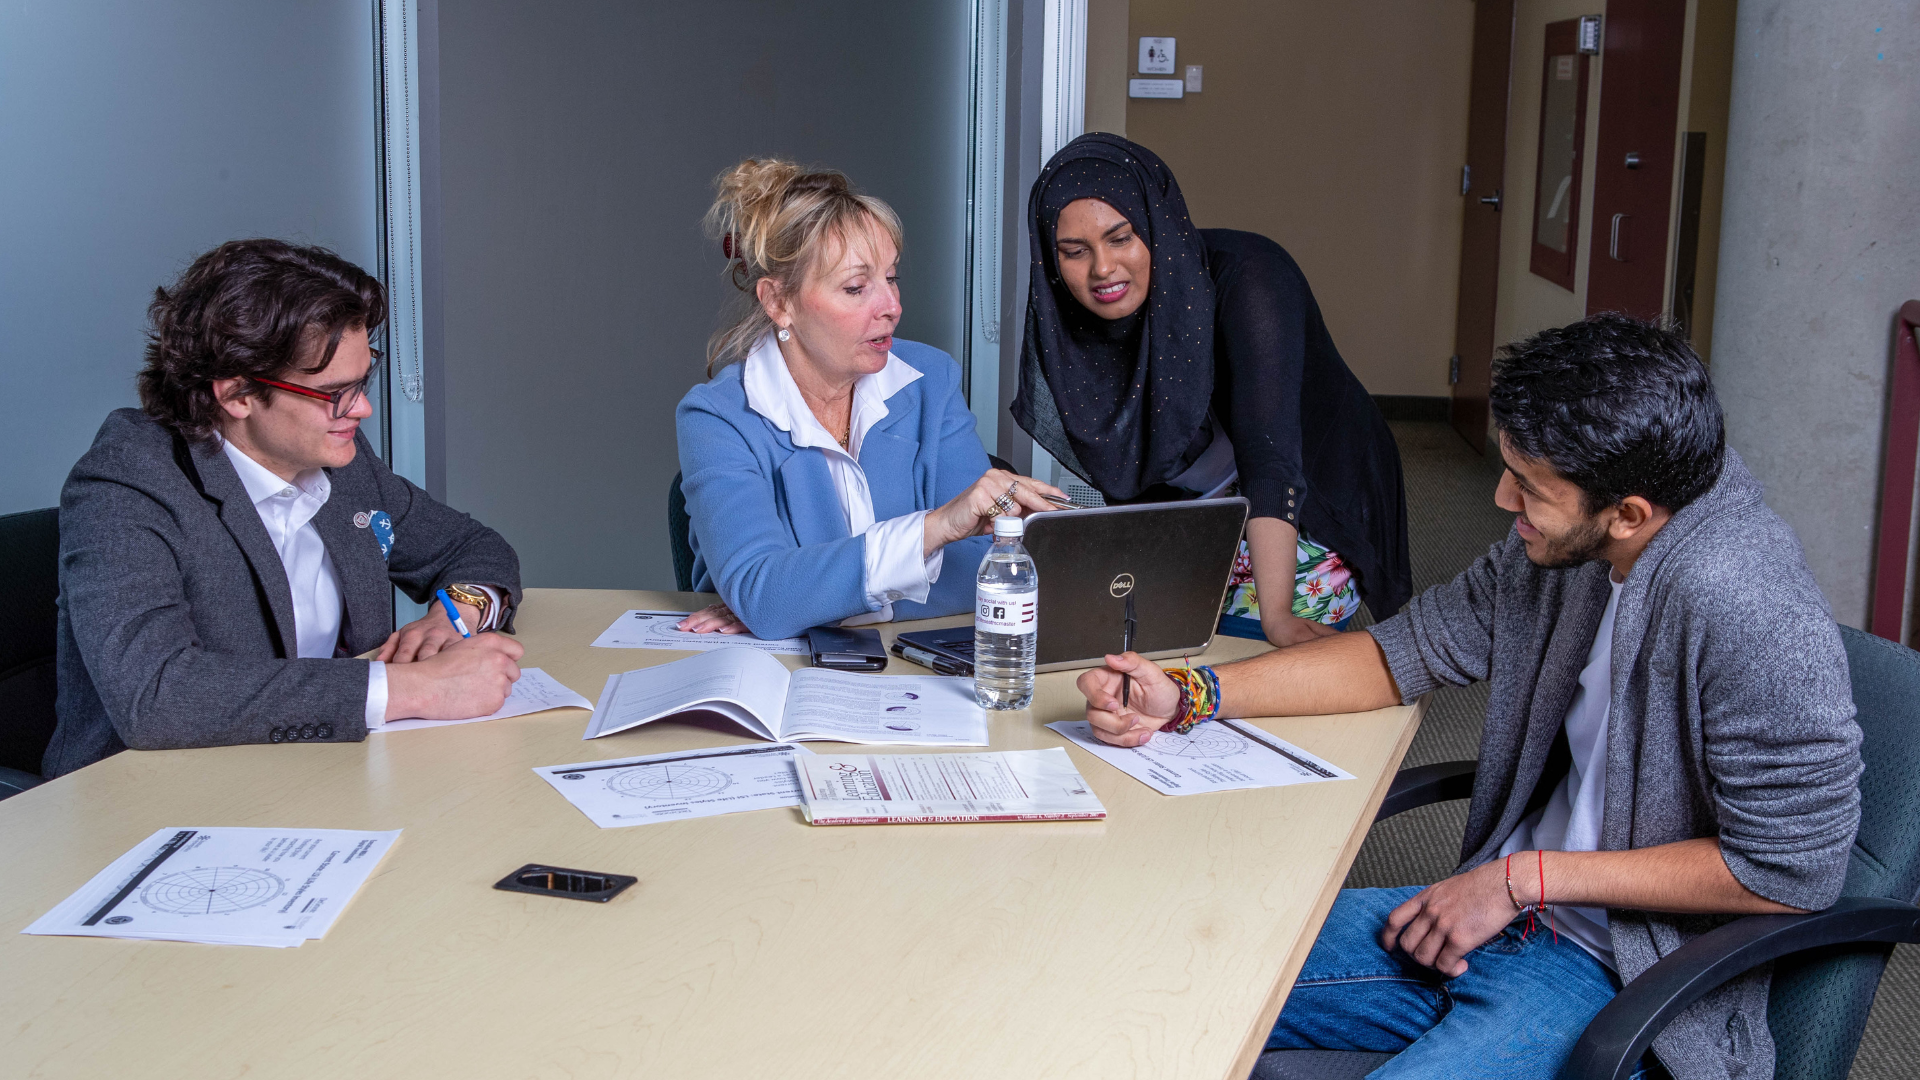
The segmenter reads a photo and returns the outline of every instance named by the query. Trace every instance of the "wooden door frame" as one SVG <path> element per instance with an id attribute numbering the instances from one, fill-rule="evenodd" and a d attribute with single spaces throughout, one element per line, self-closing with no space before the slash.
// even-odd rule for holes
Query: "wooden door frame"
<path id="1" fill-rule="evenodd" d="M 1488 397 L 1495 340 L 1500 257 L 1501 203 L 1504 199 L 1506 144 L 1511 93 L 1513 45 L 1517 7 L 1515 0 L 1476 0 L 1466 163 L 1461 192 L 1463 205 L 1454 355 L 1450 362 L 1449 422 L 1476 453 L 1487 453 Z M 1481 175 L 1472 175 L 1476 162 Z"/>

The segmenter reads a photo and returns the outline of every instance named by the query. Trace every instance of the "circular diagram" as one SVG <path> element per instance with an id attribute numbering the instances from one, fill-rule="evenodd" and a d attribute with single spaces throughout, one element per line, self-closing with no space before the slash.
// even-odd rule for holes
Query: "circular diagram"
<path id="1" fill-rule="evenodd" d="M 725 773 L 706 767 L 667 764 L 643 766 L 618 771 L 607 779 L 607 789 L 624 796 L 667 801 L 675 801 L 717 795 L 731 785 L 731 780 Z"/>
<path id="2" fill-rule="evenodd" d="M 907 691 L 890 691 L 881 695 L 884 699 L 891 700 L 905 700 L 909 701 L 918 700 L 920 696 L 918 693 Z"/>
<path id="3" fill-rule="evenodd" d="M 1246 747 L 1246 739 L 1212 725 L 1203 725 L 1184 735 L 1168 732 L 1155 735 L 1148 745 L 1154 752 L 1165 755 L 1198 758 L 1225 757 L 1243 752 Z"/>
<path id="4" fill-rule="evenodd" d="M 141 902 L 159 912 L 184 915 L 233 913 L 269 902 L 285 892 L 285 882 L 276 875 L 261 869 L 233 866 L 220 867 L 199 867 L 166 875 L 146 884 L 140 895 Z"/>
<path id="5" fill-rule="evenodd" d="M 919 730 L 921 726 L 918 722 L 904 718 L 890 717 L 883 722 L 886 730 L 905 733 Z"/>

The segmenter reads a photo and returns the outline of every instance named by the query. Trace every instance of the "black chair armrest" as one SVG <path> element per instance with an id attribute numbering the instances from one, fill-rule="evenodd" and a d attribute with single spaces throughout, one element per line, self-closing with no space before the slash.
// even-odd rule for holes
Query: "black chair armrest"
<path id="1" fill-rule="evenodd" d="M 1374 820 L 1375 824 L 1402 812 L 1433 803 L 1470 797 L 1477 768 L 1477 761 L 1453 761 L 1404 769 L 1398 772 Z"/>
<path id="2" fill-rule="evenodd" d="M 1876 897 L 1847 897 L 1826 910 L 1800 915 L 1760 915 L 1744 917 L 1693 939 L 1634 979 L 1591 1021 L 1559 1075 L 1560 1080 L 1626 1080 L 1655 1037 L 1674 1016 L 1712 990 L 1760 964 L 1813 948 L 1856 943 L 1920 943 L 1920 909 L 1909 903 Z"/>

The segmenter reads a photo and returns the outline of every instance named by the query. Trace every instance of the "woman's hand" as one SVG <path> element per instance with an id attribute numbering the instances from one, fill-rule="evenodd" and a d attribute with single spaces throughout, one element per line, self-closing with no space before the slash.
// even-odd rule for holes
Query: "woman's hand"
<path id="1" fill-rule="evenodd" d="M 1298 617 L 1287 611 L 1269 611 L 1263 603 L 1261 614 L 1262 629 L 1268 641 L 1276 646 L 1282 647 L 1335 635 L 1340 632 L 1327 625 Z"/>
<path id="2" fill-rule="evenodd" d="M 943 506 L 928 513 L 924 520 L 924 556 L 929 557 L 946 544 L 991 531 L 991 518 L 999 513 L 995 503 L 1011 491 L 1009 515 L 1023 517 L 1030 513 L 1062 508 L 1043 497 L 1048 494 L 1065 499 L 1065 493 L 1052 485 L 999 469 L 990 469 L 970 487 Z"/>
<path id="3" fill-rule="evenodd" d="M 747 628 L 723 601 L 693 613 L 676 625 L 676 629 L 684 632 L 703 633 L 716 632 L 724 634 L 742 634 L 748 632 Z"/>
<path id="4" fill-rule="evenodd" d="M 1160 667 L 1135 652 L 1105 656 L 1106 667 L 1085 672 L 1077 679 L 1077 687 L 1087 699 L 1087 718 L 1092 730 L 1100 740 L 1114 745 L 1130 747 L 1145 744 L 1159 728 L 1172 719 L 1179 706 L 1180 691 Z M 1131 681 L 1127 704 L 1121 704 L 1123 678 Z"/>

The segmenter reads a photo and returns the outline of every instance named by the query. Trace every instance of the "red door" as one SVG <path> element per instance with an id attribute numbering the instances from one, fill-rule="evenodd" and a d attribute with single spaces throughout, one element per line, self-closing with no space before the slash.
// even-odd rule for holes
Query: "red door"
<path id="1" fill-rule="evenodd" d="M 1587 312 L 1619 311 L 1646 318 L 1658 316 L 1665 309 L 1672 184 L 1676 162 L 1678 108 L 1686 6 L 1683 0 L 1608 0 L 1604 24 L 1600 108 L 1592 233 L 1589 241 Z"/>
<path id="2" fill-rule="evenodd" d="M 1464 218 L 1458 281 L 1455 354 L 1452 360 L 1450 422 L 1475 451 L 1484 454 L 1495 330 L 1495 298 L 1497 293 L 1511 51 L 1515 0 L 1476 0 L 1469 110 L 1467 157 L 1462 185 Z"/>

